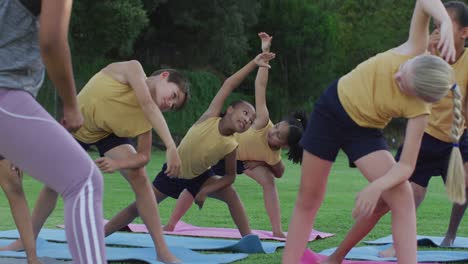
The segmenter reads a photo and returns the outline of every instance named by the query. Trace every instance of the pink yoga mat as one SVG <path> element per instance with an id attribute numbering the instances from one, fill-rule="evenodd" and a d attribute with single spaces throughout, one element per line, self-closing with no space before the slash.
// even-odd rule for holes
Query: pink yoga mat
<path id="1" fill-rule="evenodd" d="M 326 259 L 328 257 L 327 256 L 316 253 L 309 249 L 306 249 L 301 259 L 300 264 L 317 264 Z M 357 261 L 349 260 L 345 260 L 341 263 L 344 264 L 396 264 L 396 262 L 389 262 L 369 261 L 363 261 L 355 260 Z M 425 263 L 421 263 L 419 264 L 423 264 Z"/>
<path id="2" fill-rule="evenodd" d="M 236 229 L 228 228 L 200 227 L 191 225 L 180 220 L 175 227 L 174 231 L 170 232 L 165 232 L 165 234 L 172 235 L 192 236 L 199 237 L 228 238 L 241 238 L 240 232 Z M 260 239 L 265 239 L 281 241 L 285 241 L 285 238 L 273 237 L 272 233 L 271 231 L 257 230 L 252 230 L 253 233 L 258 235 Z M 121 231 L 127 231 L 141 233 L 148 233 L 147 227 L 143 224 L 130 224 Z M 317 239 L 321 239 L 333 236 L 334 234 L 316 231 L 317 230 L 313 230 L 309 236 L 309 242 Z M 63 225 L 57 226 L 63 228 Z M 105 224 L 108 220 L 104 220 Z"/>
<path id="3" fill-rule="evenodd" d="M 242 238 L 238 230 L 239 229 L 227 228 L 203 227 L 194 226 L 179 220 L 173 232 L 169 232 L 165 231 L 165 234 L 174 235 L 180 235 L 202 237 L 227 238 Z M 271 231 L 257 230 L 252 230 L 253 233 L 258 235 L 260 239 L 268 239 L 272 240 L 285 241 L 285 238 L 273 237 L 272 233 Z M 321 232 L 313 230 L 309 236 L 309 242 L 317 239 L 321 239 L 333 236 L 335 234 Z M 143 224 L 131 224 L 127 227 L 133 232 L 142 232 L 146 233 L 148 232 L 146 228 Z"/>

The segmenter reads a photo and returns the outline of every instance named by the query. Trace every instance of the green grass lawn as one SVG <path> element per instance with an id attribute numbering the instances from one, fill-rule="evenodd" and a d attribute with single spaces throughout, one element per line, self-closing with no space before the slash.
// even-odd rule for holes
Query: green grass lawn
<path id="1" fill-rule="evenodd" d="M 353 223 L 351 212 L 353 208 L 355 195 L 365 186 L 366 181 L 357 169 L 349 169 L 346 157 L 340 154 L 330 176 L 325 200 L 317 216 L 314 228 L 320 231 L 335 233 L 335 236 L 327 239 L 311 242 L 308 246 L 317 252 L 328 248 L 337 246 Z M 443 236 L 446 230 L 451 209 L 451 205 L 446 196 L 441 177 L 435 177 L 432 182 L 425 200 L 418 212 L 418 233 L 426 235 Z M 263 205 L 262 188 L 245 175 L 239 175 L 236 180 L 235 185 L 246 208 L 252 229 L 263 229 L 270 230 L 270 224 Z M 182 220 L 194 225 L 214 227 L 234 227 L 227 208 L 224 204 L 213 199 L 208 199 L 205 203 L 203 210 L 198 210 L 194 205 Z M 109 218 L 133 201 L 133 195 L 127 182 L 117 173 L 105 175 L 104 212 L 105 217 Z M 277 180 L 281 203 L 283 229 L 287 230 L 297 193 L 300 176 L 300 167 L 287 162 L 287 168 L 283 177 Z M 15 226 L 10 213 L 8 203 L 2 192 L 0 200 L 0 230 L 13 229 Z M 281 249 L 277 253 L 252 255 L 239 263 L 245 264 L 272 263 L 280 263 Z M 30 206 L 32 207 L 41 187 L 40 183 L 30 177 L 25 177 L 24 184 Z M 390 234 L 390 218 L 386 215 L 366 239 L 375 239 Z M 152 181 L 165 159 L 164 153 L 156 150 L 147 169 L 150 180 Z M 60 201 L 56 210 L 46 223 L 46 227 L 53 228 L 58 224 L 63 224 L 63 203 Z M 163 223 L 167 220 L 176 201 L 169 198 L 159 206 Z M 468 236 L 467 221 L 462 221 L 458 235 L 463 236 Z M 137 223 L 142 223 L 139 218 Z M 93 157 L 97 156 L 92 152 Z"/>

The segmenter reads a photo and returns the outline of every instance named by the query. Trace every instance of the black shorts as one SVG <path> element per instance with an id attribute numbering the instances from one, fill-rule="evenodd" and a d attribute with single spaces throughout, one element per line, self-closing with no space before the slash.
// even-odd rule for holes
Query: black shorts
<path id="1" fill-rule="evenodd" d="M 380 150 L 389 150 L 381 129 L 361 127 L 349 117 L 339 100 L 337 88 L 338 81 L 334 81 L 328 88 L 315 104 L 306 128 L 301 140 L 302 147 L 310 153 L 322 159 L 334 162 L 340 149 L 343 149 L 351 163 L 370 153 Z"/>
<path id="2" fill-rule="evenodd" d="M 167 164 L 165 163 L 153 182 L 153 186 L 159 191 L 164 194 L 173 198 L 177 199 L 182 191 L 186 188 L 194 198 L 196 196 L 207 179 L 215 175 L 211 169 L 207 170 L 202 174 L 192 179 L 172 178 L 168 176 L 165 172 L 167 168 Z"/>
<path id="3" fill-rule="evenodd" d="M 213 166 L 212 166 L 211 170 L 213 171 L 215 175 L 224 176 L 225 174 L 225 160 L 223 159 L 218 162 L 218 163 Z M 245 169 L 243 161 L 237 160 L 236 163 L 236 173 L 239 174 L 243 174 L 243 172 Z"/>
<path id="4" fill-rule="evenodd" d="M 94 144 L 97 148 L 101 157 L 103 157 L 106 152 L 114 148 L 115 147 L 126 144 L 130 144 L 131 146 L 131 142 L 129 138 L 119 137 L 114 134 L 110 134 L 110 135 L 94 143 L 84 143 L 76 139 L 78 142 L 83 148 L 83 149 L 88 150 Z"/>
<path id="5" fill-rule="evenodd" d="M 421 144 L 415 169 L 409 180 L 425 188 L 428 186 L 431 177 L 436 176 L 441 176 L 445 184 L 451 151 L 453 147 L 451 143 L 444 142 L 426 133 L 424 133 Z M 465 130 L 460 139 L 459 145 L 464 163 L 468 161 L 468 134 Z M 394 159 L 399 160 L 403 146 L 400 146 Z"/>

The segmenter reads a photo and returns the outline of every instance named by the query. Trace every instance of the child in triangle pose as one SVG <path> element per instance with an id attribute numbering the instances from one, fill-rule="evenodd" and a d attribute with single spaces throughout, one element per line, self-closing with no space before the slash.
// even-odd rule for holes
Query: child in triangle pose
<path id="1" fill-rule="evenodd" d="M 259 67 L 255 83 L 255 91 L 256 117 L 255 121 L 250 128 L 244 133 L 238 133 L 234 134 L 235 140 L 239 143 L 237 153 L 237 174 L 245 174 L 250 177 L 263 187 L 264 204 L 272 226 L 273 236 L 283 238 L 285 237 L 281 225 L 280 207 L 278 194 L 275 182 L 275 178 L 279 178 L 283 175 L 285 167 L 281 159 L 281 148 L 288 149 L 288 158 L 296 163 L 301 161 L 302 153 L 302 148 L 298 145 L 307 121 L 305 115 L 301 112 L 295 112 L 288 116 L 277 124 L 273 124 L 269 118 L 269 114 L 266 102 L 266 88 L 268 80 L 268 73 L 269 69 L 265 67 Z M 186 189 L 178 199 L 176 206 L 167 224 L 162 228 L 166 231 L 173 231 L 177 223 L 190 207 L 193 202 L 193 197 Z M 263 52 L 269 52 L 272 38 L 266 32 L 261 32 L 259 35 Z M 217 164 L 212 167 L 214 173 L 221 176 L 225 175 L 225 160 L 220 160 Z"/>
<path id="2" fill-rule="evenodd" d="M 220 117 L 223 104 L 229 94 L 258 66 L 269 67 L 268 61 L 274 58 L 274 53 L 262 53 L 225 81 L 205 112 L 186 134 L 177 149 L 182 161 L 182 172 L 176 177 L 168 177 L 165 164 L 153 182 L 153 191 L 159 204 L 168 196 L 177 199 L 183 190 L 187 189 L 198 205 L 202 207 L 207 196 L 215 198 L 225 202 L 228 206 L 232 217 L 243 236 L 251 233 L 247 217 L 243 206 L 236 192 L 232 186 L 236 176 L 236 153 L 238 144 L 232 134 L 245 132 L 251 126 L 255 119 L 255 109 L 251 104 L 245 101 L 236 101 L 228 107 L 224 115 Z M 108 235 L 120 229 L 133 221 L 141 212 L 134 202 L 115 216 L 105 225 L 105 234 Z M 212 165 L 216 164 L 220 159 L 224 159 L 226 164 L 226 173 L 224 177 L 215 176 L 211 169 Z"/>
<path id="3" fill-rule="evenodd" d="M 415 167 L 423 134 L 429 118 L 430 104 L 439 101 L 452 89 L 454 108 L 453 134 L 452 142 L 458 145 L 459 130 L 461 123 L 461 97 L 459 88 L 455 84 L 453 68 L 441 57 L 425 54 L 429 37 L 428 28 L 431 16 L 441 23 L 441 38 L 439 44 L 441 48 L 441 56 L 448 61 L 455 60 L 455 51 L 451 19 L 440 1 L 432 1 L 418 0 L 414 9 L 408 40 L 400 46 L 379 54 L 360 64 L 352 71 L 333 83 L 316 102 L 301 142 L 304 148 L 301 182 L 282 260 L 286 264 L 298 264 L 307 244 L 307 236 L 312 228 L 315 217 L 324 197 L 329 173 L 339 150 L 343 149 L 350 161 L 354 163 L 370 183 L 358 195 L 353 213 L 356 223 L 352 230 L 353 236 L 348 238 L 341 247 L 323 263 L 341 263 L 346 253 L 366 235 L 375 225 L 382 215 L 381 211 L 392 210 L 392 229 L 398 263 L 417 263 L 416 220 L 413 194 L 408 181 Z M 404 144 L 400 159 L 396 162 L 389 151 L 381 130 L 394 117 L 403 117 L 408 119 Z M 452 166 L 462 167 L 459 149 L 455 147 L 451 161 Z M 452 195 L 454 200 L 460 199 L 464 195 L 456 191 Z"/>
<path id="4" fill-rule="evenodd" d="M 168 164 L 165 172 L 171 176 L 180 174 L 180 160 L 176 147 L 161 111 L 177 110 L 183 108 L 188 98 L 189 84 L 185 77 L 175 70 L 169 69 L 159 70 L 147 77 L 139 61 L 124 61 L 110 64 L 94 75 L 80 92 L 77 98 L 79 107 L 84 118 L 83 126 L 72 134 L 85 151 L 95 144 L 102 158 L 96 159 L 96 163 L 103 172 L 110 173 L 118 170 L 128 182 L 135 195 L 138 208 L 144 208 L 141 216 L 151 235 L 155 245 L 158 260 L 167 263 L 178 263 L 179 261 L 169 250 L 164 240 L 157 206 L 145 168 L 151 157 L 152 139 L 152 128 L 156 131 L 167 147 L 166 153 Z M 40 194 L 32 215 L 33 230 L 36 238 L 44 223 L 55 207 L 57 194 L 54 190 L 48 187 L 44 187 Z M 1 250 L 22 250 L 21 240 L 0 249 Z M 136 150 L 129 140 L 134 137 L 138 138 Z"/>
<path id="5" fill-rule="evenodd" d="M 444 182 L 446 182 L 449 158 L 452 147 L 451 133 L 453 116 L 452 112 L 453 104 L 450 94 L 438 102 L 433 104 L 429 118 L 428 126 L 425 130 L 415 170 L 409 180 L 413 190 L 416 208 L 418 208 L 424 199 L 430 179 L 435 175 L 441 175 Z M 455 78 L 460 90 L 462 97 L 461 101 L 465 103 L 468 84 L 468 49 L 464 47 L 466 38 L 468 37 L 468 7 L 465 3 L 458 1 L 451 1 L 443 3 L 452 21 L 455 44 L 456 56 L 455 61 L 451 64 L 455 73 Z M 449 246 L 453 245 L 459 225 L 466 209 L 467 203 L 465 198 L 465 203 L 460 204 L 456 203 L 453 204 L 449 227 L 440 246 Z M 464 171 L 458 172 L 465 175 L 465 187 L 468 182 L 466 179 L 468 175 L 468 134 L 465 130 L 460 139 L 460 149 L 464 164 Z M 437 44 L 440 38 L 440 22 L 436 22 L 436 29 L 431 35 L 428 48 L 431 54 L 438 55 Z M 395 256 L 395 249 L 393 246 L 379 253 L 383 257 L 391 257 Z M 400 158 L 402 147 L 400 147 L 397 153 L 396 160 Z"/>

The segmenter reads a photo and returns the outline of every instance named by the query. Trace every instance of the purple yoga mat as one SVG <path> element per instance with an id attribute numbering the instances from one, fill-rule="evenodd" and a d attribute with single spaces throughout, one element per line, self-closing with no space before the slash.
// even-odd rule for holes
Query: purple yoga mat
<path id="1" fill-rule="evenodd" d="M 190 236 L 203 237 L 226 238 L 242 238 L 238 230 L 239 229 L 227 228 L 203 227 L 194 226 L 189 224 L 179 220 L 173 232 L 166 231 L 163 233 L 170 235 L 179 235 Z M 252 230 L 253 234 L 258 235 L 260 239 L 267 239 L 272 240 L 285 241 L 285 238 L 273 237 L 272 232 L 263 230 Z M 313 230 L 309 236 L 309 242 L 317 239 L 321 239 L 333 236 L 335 234 L 321 232 Z M 148 232 L 144 224 L 129 224 L 128 229 L 132 232 L 142 232 L 146 233 Z"/>
<path id="2" fill-rule="evenodd" d="M 227 238 L 242 238 L 238 230 L 239 229 L 227 228 L 203 227 L 194 226 L 189 224 L 179 220 L 173 232 L 166 231 L 163 233 L 170 235 L 192 236 L 199 237 Z M 286 238 L 273 237 L 271 231 L 259 230 L 252 230 L 253 234 L 258 235 L 260 239 L 268 240 L 286 241 Z M 126 231 L 140 233 L 148 233 L 148 230 L 144 224 L 130 224 L 120 231 Z M 313 230 L 309 236 L 309 242 L 317 239 L 321 239 L 333 236 L 334 234 L 317 231 Z M 57 226 L 63 228 L 63 225 Z M 103 221 L 107 223 L 107 220 Z"/>
<path id="3" fill-rule="evenodd" d="M 326 259 L 328 257 L 327 256 L 316 253 L 309 249 L 306 249 L 301 259 L 300 264 L 316 264 Z M 352 260 L 345 260 L 341 263 L 344 264 L 396 264 L 396 262 L 386 262 L 372 261 Z M 421 263 L 419 264 L 423 264 L 425 263 Z"/>

